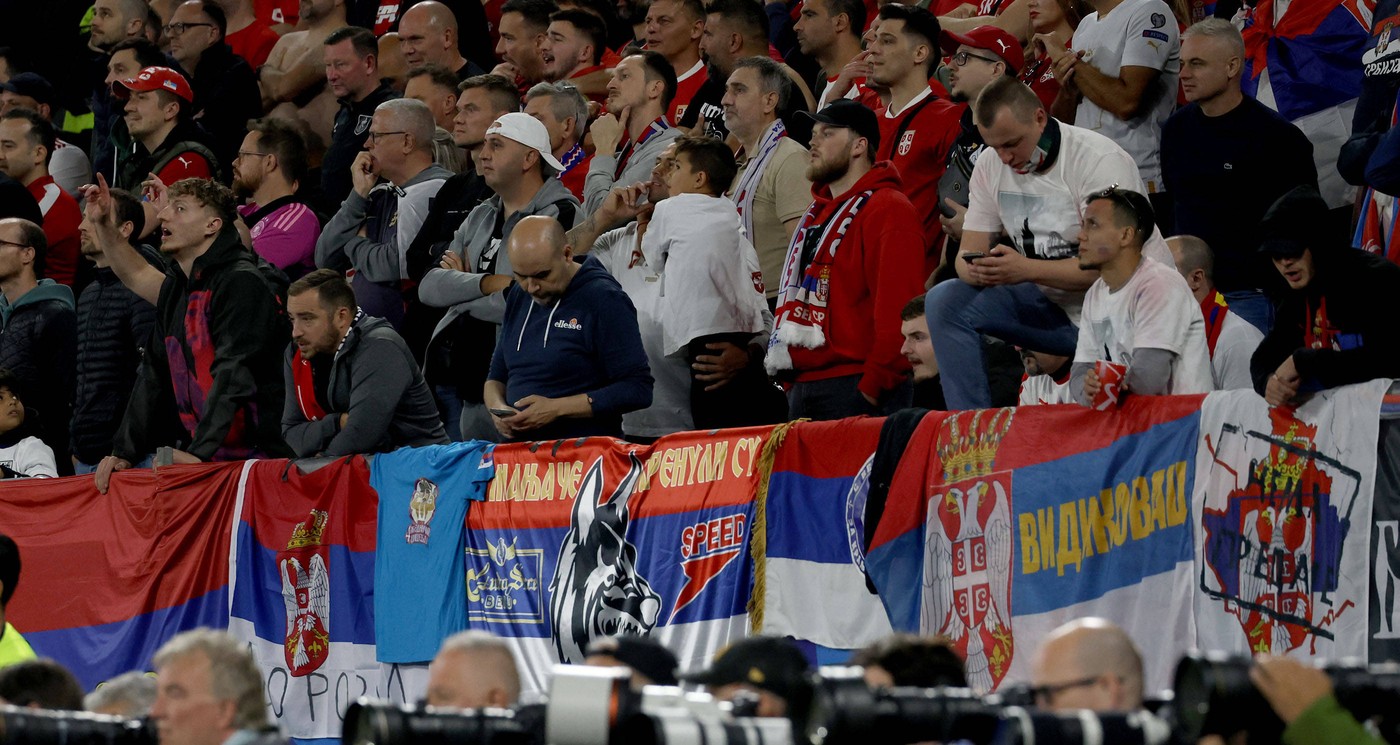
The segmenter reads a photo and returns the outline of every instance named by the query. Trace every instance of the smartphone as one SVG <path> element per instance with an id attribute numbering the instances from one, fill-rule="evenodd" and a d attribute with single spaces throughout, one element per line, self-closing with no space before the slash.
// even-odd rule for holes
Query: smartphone
<path id="1" fill-rule="evenodd" d="M 961 258 L 966 262 L 972 262 L 973 260 L 986 258 L 987 254 L 980 252 L 969 252 L 961 254 Z"/>
<path id="2" fill-rule="evenodd" d="M 504 418 L 505 417 L 510 417 L 520 412 L 518 410 L 509 408 L 489 408 L 489 412 L 496 416 Z"/>

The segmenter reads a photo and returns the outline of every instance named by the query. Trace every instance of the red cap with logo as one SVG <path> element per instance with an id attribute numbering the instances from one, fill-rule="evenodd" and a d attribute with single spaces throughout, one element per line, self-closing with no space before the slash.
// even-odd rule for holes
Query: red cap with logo
<path id="1" fill-rule="evenodd" d="M 154 66 L 145 68 L 135 77 L 120 81 L 112 86 L 114 96 L 122 100 L 129 96 L 128 91 L 141 92 L 159 90 L 166 90 L 192 104 L 194 95 L 192 89 L 184 76 L 169 67 Z"/>
<path id="2" fill-rule="evenodd" d="M 944 29 L 941 33 L 940 44 L 943 51 L 949 55 L 956 53 L 961 45 L 991 52 L 1011 67 L 1013 73 L 1019 73 L 1024 65 L 1024 51 L 1019 41 L 1011 34 L 1006 31 L 991 25 L 982 25 L 964 34 L 958 34 Z"/>

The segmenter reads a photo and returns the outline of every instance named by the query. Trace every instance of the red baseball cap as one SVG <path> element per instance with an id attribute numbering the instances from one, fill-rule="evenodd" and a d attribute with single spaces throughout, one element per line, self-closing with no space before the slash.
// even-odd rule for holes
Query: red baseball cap
<path id="1" fill-rule="evenodd" d="M 193 102 L 193 91 L 185 77 L 171 68 L 159 66 L 146 67 L 135 77 L 120 81 L 112 86 L 114 96 L 121 100 L 127 98 L 130 91 L 142 92 L 146 91 L 165 90 L 175 94 L 189 103 Z"/>
<path id="2" fill-rule="evenodd" d="M 990 25 L 982 25 L 965 34 L 959 34 L 946 30 L 941 31 L 940 44 L 944 52 L 949 55 L 956 53 L 961 45 L 991 52 L 1009 65 L 1014 73 L 1019 73 L 1024 65 L 1024 52 L 1020 43 L 1011 33 Z"/>

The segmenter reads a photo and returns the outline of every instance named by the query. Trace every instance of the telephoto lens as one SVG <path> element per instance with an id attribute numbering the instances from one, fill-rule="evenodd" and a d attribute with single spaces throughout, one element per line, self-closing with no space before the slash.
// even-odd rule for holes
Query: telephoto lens
<path id="1" fill-rule="evenodd" d="M 361 698 L 347 709 L 342 739 L 343 745 L 537 745 L 543 742 L 542 714 L 534 707 L 521 707 L 515 710 L 494 708 L 466 709 L 409 706 L 365 698 Z"/>
<path id="2" fill-rule="evenodd" d="M 157 745 L 157 736 L 153 727 L 145 719 L 131 719 L 84 712 L 54 711 L 0 705 L 0 743 L 7 745 Z"/>
<path id="3" fill-rule="evenodd" d="M 892 745 L 930 741 L 949 742 L 965 740 L 975 743 L 988 743 L 996 730 L 1001 707 L 998 703 L 981 698 L 967 688 L 903 688 L 873 689 L 866 684 L 861 667 L 823 667 L 814 681 L 813 699 L 803 732 L 810 745 L 866 745 L 871 742 Z"/>
<path id="4" fill-rule="evenodd" d="M 1172 741 L 1172 729 L 1168 723 L 1147 711 L 1119 712 L 1096 712 L 1085 710 L 1058 712 L 1039 711 L 1020 707 L 1008 707 L 1003 713 L 998 731 L 992 741 L 993 745 L 1166 745 Z"/>

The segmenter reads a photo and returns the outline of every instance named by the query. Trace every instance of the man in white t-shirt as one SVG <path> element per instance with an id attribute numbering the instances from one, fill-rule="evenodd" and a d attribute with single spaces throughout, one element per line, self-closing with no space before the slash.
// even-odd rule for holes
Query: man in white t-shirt
<path id="1" fill-rule="evenodd" d="M 1254 387 L 1250 369 L 1251 358 L 1263 338 L 1263 332 L 1232 310 L 1214 284 L 1214 256 L 1210 246 L 1196 236 L 1182 235 L 1169 238 L 1167 242 L 1172 252 L 1177 270 L 1186 280 L 1189 288 L 1200 307 L 1204 323 L 1208 350 L 1210 355 L 1214 388 L 1220 390 L 1250 389 Z"/>
<path id="2" fill-rule="evenodd" d="M 1161 177 L 1160 152 L 1161 128 L 1175 108 L 1181 63 L 1178 23 L 1169 6 L 1162 0 L 1092 0 L 1096 11 L 1083 18 L 1073 35 L 1074 54 L 1065 54 L 1055 64 L 1055 77 L 1063 86 L 1053 109 L 1077 126 L 1104 134 L 1124 148 L 1136 162 L 1159 217 L 1159 224 L 1170 224 L 1169 205 L 1165 198 Z"/>
<path id="3" fill-rule="evenodd" d="M 1152 206 L 1143 194 L 1113 187 L 1088 197 L 1079 238 L 1079 267 L 1100 272 L 1086 295 L 1069 387 L 1077 402 L 1089 406 L 1102 386 L 1094 367 L 1098 359 L 1127 366 L 1121 391 L 1150 395 L 1209 393 L 1213 386 L 1203 318 L 1186 282 L 1173 267 L 1143 256 L 1143 243 L 1154 230 Z"/>
<path id="4" fill-rule="evenodd" d="M 977 160 L 970 182 L 970 200 L 955 268 L 959 278 L 938 284 L 928 294 L 926 304 L 931 336 L 942 373 L 941 378 L 949 411 L 991 406 L 981 338 L 984 334 L 1036 351 L 1065 356 L 1074 354 L 1082 295 L 1097 276 L 1080 268 L 1077 259 L 1081 212 L 1089 195 L 1115 185 L 1142 191 L 1138 169 L 1129 155 L 1104 136 L 1050 119 L 1036 95 L 1014 78 L 1003 77 L 989 84 L 974 101 L 974 119 L 989 150 Z M 1170 266 L 1171 255 L 1159 233 L 1153 230 L 1143 252 Z"/>

